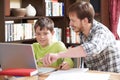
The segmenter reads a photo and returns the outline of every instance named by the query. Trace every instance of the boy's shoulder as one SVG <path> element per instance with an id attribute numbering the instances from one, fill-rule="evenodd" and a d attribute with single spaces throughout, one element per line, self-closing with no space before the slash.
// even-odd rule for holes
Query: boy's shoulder
<path id="1" fill-rule="evenodd" d="M 65 44 L 61 41 L 55 41 L 52 43 L 57 44 Z"/>
<path id="2" fill-rule="evenodd" d="M 60 47 L 65 47 L 65 44 L 61 41 L 57 41 L 53 43 L 53 46 Z"/>
<path id="3" fill-rule="evenodd" d="M 37 42 L 35 42 L 31 45 L 38 44 L 40 43 Z"/>
<path id="4" fill-rule="evenodd" d="M 31 45 L 34 46 L 41 45 L 37 42 L 36 42 Z"/>

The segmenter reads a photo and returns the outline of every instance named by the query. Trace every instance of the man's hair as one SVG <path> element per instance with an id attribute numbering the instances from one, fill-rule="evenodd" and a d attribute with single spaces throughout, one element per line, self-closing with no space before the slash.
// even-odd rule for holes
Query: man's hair
<path id="1" fill-rule="evenodd" d="M 81 1 L 79 2 L 74 3 L 69 7 L 68 12 L 68 14 L 74 12 L 75 12 L 78 18 L 82 20 L 82 19 L 87 18 L 88 18 L 89 23 L 92 23 L 94 18 L 95 12 L 93 7 L 89 2 Z"/>
<path id="2" fill-rule="evenodd" d="M 36 32 L 36 28 L 39 27 L 40 27 L 40 30 L 42 30 L 46 28 L 47 29 L 51 31 L 51 33 L 54 29 L 54 24 L 53 20 L 47 17 L 42 17 L 38 18 L 38 19 L 35 24 L 34 27 L 34 28 Z"/>

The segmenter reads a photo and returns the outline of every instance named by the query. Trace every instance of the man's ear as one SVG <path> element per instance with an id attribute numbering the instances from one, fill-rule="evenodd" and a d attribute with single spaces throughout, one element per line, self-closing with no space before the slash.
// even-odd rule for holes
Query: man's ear
<path id="1" fill-rule="evenodd" d="M 88 18 L 84 18 L 83 20 L 82 18 L 82 24 L 85 24 L 83 25 L 88 24 Z"/>
<path id="2" fill-rule="evenodd" d="M 81 20 L 83 26 L 84 26 L 89 23 L 88 20 L 88 18 L 85 18 Z"/>

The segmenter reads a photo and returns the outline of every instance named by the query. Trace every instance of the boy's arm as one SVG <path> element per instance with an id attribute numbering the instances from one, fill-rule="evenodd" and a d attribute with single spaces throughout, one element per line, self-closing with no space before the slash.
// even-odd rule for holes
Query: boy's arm
<path id="1" fill-rule="evenodd" d="M 66 45 L 65 47 L 64 43 L 60 42 L 58 42 L 58 46 L 57 44 L 59 51 L 59 52 L 63 52 L 67 50 Z M 74 64 L 71 58 L 64 58 L 64 62 L 68 63 L 71 68 L 75 65 Z"/>
<path id="2" fill-rule="evenodd" d="M 71 58 L 64 58 L 64 62 L 67 62 L 69 64 L 70 68 L 74 67 L 74 64 Z"/>

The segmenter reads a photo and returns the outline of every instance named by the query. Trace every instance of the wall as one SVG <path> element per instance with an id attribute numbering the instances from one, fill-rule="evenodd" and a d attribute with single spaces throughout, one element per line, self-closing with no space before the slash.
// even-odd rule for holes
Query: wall
<path id="1" fill-rule="evenodd" d="M 20 5 L 21 1 L 22 0 L 10 0 L 10 8 L 20 8 L 21 7 L 21 3 Z"/>

